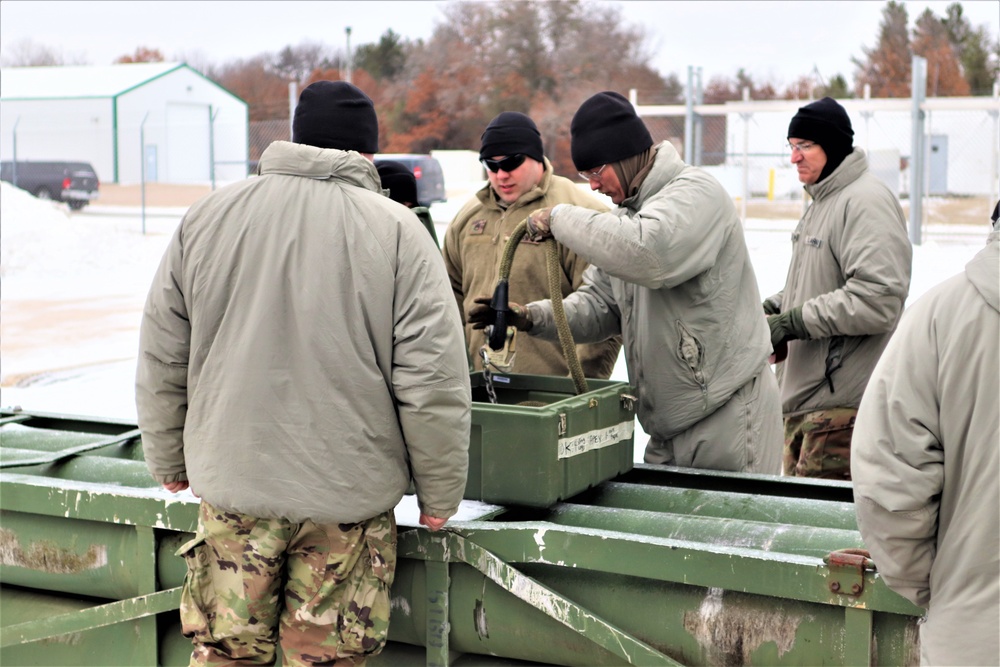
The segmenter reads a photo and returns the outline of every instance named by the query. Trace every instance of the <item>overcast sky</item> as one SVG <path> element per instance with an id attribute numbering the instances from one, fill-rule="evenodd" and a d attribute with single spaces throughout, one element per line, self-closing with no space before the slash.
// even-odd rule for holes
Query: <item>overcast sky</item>
<path id="1" fill-rule="evenodd" d="M 318 42 L 337 48 L 346 48 L 346 27 L 351 26 L 351 46 L 375 42 L 388 28 L 409 39 L 430 38 L 435 25 L 443 20 L 443 2 L 417 1 L 197 1 L 73 1 L 3 0 L 0 4 L 0 45 L 3 55 L 25 40 L 53 49 L 66 60 L 102 66 L 143 46 L 160 50 L 168 60 L 187 60 L 194 63 L 218 64 L 308 42 Z M 631 1 L 603 3 L 622 6 L 625 22 L 647 29 L 653 66 L 665 74 L 676 73 L 684 82 L 688 66 L 701 67 L 705 83 L 714 76 L 732 77 L 742 66 L 760 83 L 769 81 L 783 87 L 816 68 L 825 80 L 839 72 L 851 82 L 854 72 L 851 57 L 862 58 L 862 48 L 875 45 L 882 10 L 886 3 L 878 0 L 797 1 Z M 1000 0 L 963 0 L 964 12 L 974 26 L 986 24 L 994 39 L 1000 32 Z M 905 1 L 911 24 L 926 7 L 942 17 L 950 1 Z M 614 52 L 614 44 L 593 44 L 593 48 Z"/>

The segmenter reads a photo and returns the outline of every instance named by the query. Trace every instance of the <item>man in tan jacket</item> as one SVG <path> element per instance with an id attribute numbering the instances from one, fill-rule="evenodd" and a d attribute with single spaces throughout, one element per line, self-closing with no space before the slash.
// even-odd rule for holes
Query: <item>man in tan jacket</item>
<path id="1" fill-rule="evenodd" d="M 423 525 L 437 531 L 456 513 L 466 485 L 471 417 L 471 393 L 462 332 L 436 245 L 410 210 L 384 196 L 372 158 L 379 148 L 375 107 L 365 93 L 347 82 L 317 81 L 303 90 L 293 118 L 293 142 L 273 141 L 261 156 L 258 176 L 218 189 L 189 208 L 170 242 L 152 282 L 143 313 L 136 384 L 137 413 L 146 463 L 153 477 L 172 493 L 188 489 L 201 498 L 198 534 L 180 550 L 188 566 L 180 607 L 183 633 L 194 641 L 191 664 L 274 663 L 279 640 L 284 664 L 358 664 L 385 646 L 396 555 L 395 508 L 413 480 Z"/>
<path id="2" fill-rule="evenodd" d="M 859 529 L 882 578 L 891 589 L 928 611 L 920 627 L 921 665 L 1000 665 L 1000 400 L 1000 211 L 993 209 L 994 228 L 985 247 L 967 264 L 964 272 L 941 283 L 909 307 L 875 369 L 859 409 L 852 448 L 853 485 Z"/>
<path id="3" fill-rule="evenodd" d="M 568 179 L 554 174 L 551 163 L 544 156 L 541 136 L 534 122 L 526 115 L 515 112 L 503 112 L 493 119 L 482 135 L 480 154 L 489 182 L 459 211 L 445 233 L 443 253 L 455 298 L 463 319 L 478 297 L 493 293 L 498 281 L 501 259 L 510 234 L 532 211 L 562 203 L 570 203 L 598 211 L 607 211 L 608 207 Z M 545 247 L 524 237 L 515 251 L 509 277 L 509 295 L 512 302 L 524 303 L 549 297 Z M 566 376 L 570 372 L 559 343 L 523 336 L 516 339 L 516 354 L 511 373 Z M 577 345 L 577 354 L 586 377 L 607 379 L 613 370 L 621 347 L 620 336 L 598 343 Z M 567 296 L 580 286 L 588 263 L 568 248 L 559 244 L 559 270 L 562 296 Z M 476 370 L 482 369 L 480 352 L 487 340 L 484 334 L 466 322 L 465 331 L 470 361 Z"/>

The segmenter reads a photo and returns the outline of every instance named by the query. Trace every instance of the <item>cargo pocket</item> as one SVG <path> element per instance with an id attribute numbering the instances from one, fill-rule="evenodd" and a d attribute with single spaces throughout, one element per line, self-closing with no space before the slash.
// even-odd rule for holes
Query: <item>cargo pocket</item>
<path id="1" fill-rule="evenodd" d="M 212 632 L 217 604 L 217 599 L 210 562 L 212 554 L 204 536 L 197 536 L 179 548 L 175 554 L 184 558 L 187 568 L 181 596 L 180 609 L 182 632 L 184 636 L 192 639 L 199 643 L 209 643 L 215 641 Z"/>
<path id="2" fill-rule="evenodd" d="M 365 538 L 365 551 L 357 561 L 346 582 L 338 628 L 341 641 L 340 656 L 371 654 L 381 651 L 387 640 L 390 606 L 390 589 L 394 576 L 396 564 L 396 545 L 394 539 L 390 542 L 368 534 Z"/>
<path id="3" fill-rule="evenodd" d="M 804 435 L 799 465 L 800 475 L 829 479 L 851 480 L 850 461 L 851 443 L 854 426 L 854 411 L 849 409 L 820 412 L 814 419 L 816 427 L 808 431 Z"/>

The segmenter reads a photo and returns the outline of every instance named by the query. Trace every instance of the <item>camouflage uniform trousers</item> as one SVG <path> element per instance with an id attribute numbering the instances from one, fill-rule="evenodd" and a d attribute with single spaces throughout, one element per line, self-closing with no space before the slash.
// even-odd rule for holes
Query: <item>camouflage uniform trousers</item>
<path id="1" fill-rule="evenodd" d="M 857 412 L 857 408 L 833 408 L 787 417 L 784 421 L 784 441 L 783 474 L 788 476 L 810 477 L 851 481 L 850 463 L 851 441 Z"/>
<path id="2" fill-rule="evenodd" d="M 251 664 L 274 664 L 280 642 L 282 665 L 363 665 L 366 657 L 381 652 L 387 638 L 389 618 L 389 597 L 396 564 L 396 524 L 392 510 L 356 524 L 295 523 L 279 519 L 265 519 L 217 509 L 202 500 L 197 535 L 176 552 L 185 558 L 188 569 L 182 592 L 181 607 L 182 631 L 194 644 L 190 665 Z"/>

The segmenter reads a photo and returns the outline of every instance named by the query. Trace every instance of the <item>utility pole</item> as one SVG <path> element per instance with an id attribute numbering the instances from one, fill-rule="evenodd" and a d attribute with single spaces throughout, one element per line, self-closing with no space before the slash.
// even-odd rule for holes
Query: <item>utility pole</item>
<path id="1" fill-rule="evenodd" d="M 350 26 L 345 27 L 346 39 L 346 63 L 344 80 L 349 83 L 352 83 L 352 54 L 350 42 L 350 38 L 352 30 Z"/>

